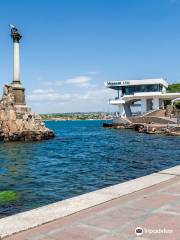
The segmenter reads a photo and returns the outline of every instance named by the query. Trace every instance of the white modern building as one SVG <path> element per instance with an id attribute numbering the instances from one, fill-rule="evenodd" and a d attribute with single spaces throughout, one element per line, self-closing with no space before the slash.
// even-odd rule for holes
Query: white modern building
<path id="1" fill-rule="evenodd" d="M 158 78 L 160 79 L 154 79 L 132 80 L 109 81 L 105 82 L 105 86 L 116 91 L 117 95 L 114 99 L 109 99 L 109 103 L 113 105 L 117 105 L 118 109 L 119 116 L 122 118 L 132 117 L 130 116 L 134 115 L 132 113 L 132 106 L 135 106 L 137 102 L 138 103 L 140 107 L 140 109 L 141 115 L 145 114 L 151 111 L 160 109 L 164 109 L 164 104 L 166 100 L 173 100 L 177 98 L 180 98 L 180 93 L 167 93 L 168 84 L 166 80 L 162 78 Z"/>

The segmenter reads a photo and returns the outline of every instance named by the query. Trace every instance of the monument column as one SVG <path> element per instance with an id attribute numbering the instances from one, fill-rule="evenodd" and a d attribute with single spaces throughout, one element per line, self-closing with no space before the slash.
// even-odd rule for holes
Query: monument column
<path id="1" fill-rule="evenodd" d="M 11 36 L 13 40 L 13 80 L 11 85 L 12 85 L 14 92 L 15 100 L 15 104 L 18 105 L 25 105 L 25 96 L 24 92 L 25 90 L 22 85 L 20 79 L 20 61 L 19 44 L 20 40 L 22 37 L 18 31 L 18 30 L 15 26 L 11 25 L 10 24 L 11 30 Z"/>

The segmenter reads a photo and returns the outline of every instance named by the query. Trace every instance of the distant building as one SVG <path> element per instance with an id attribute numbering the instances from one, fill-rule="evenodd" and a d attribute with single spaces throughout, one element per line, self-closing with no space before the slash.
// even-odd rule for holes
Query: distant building
<path id="1" fill-rule="evenodd" d="M 144 114 L 148 112 L 153 110 L 164 109 L 164 101 L 167 100 L 173 100 L 180 97 L 180 93 L 167 93 L 168 84 L 166 80 L 162 78 L 158 79 L 154 79 L 134 80 L 127 80 L 113 81 L 109 81 L 105 82 L 106 87 L 115 90 L 117 93 L 117 97 L 114 98 L 109 100 L 109 103 L 113 105 L 117 105 L 118 107 L 119 116 L 124 117 L 128 117 L 132 116 L 131 106 L 133 106 L 135 102 L 140 102 L 141 110 L 141 114 Z"/>

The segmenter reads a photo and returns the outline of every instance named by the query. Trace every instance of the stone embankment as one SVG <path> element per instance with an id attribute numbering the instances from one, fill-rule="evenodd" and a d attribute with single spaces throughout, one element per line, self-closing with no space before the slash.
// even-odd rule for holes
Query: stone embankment
<path id="1" fill-rule="evenodd" d="M 154 110 L 144 114 L 144 115 L 128 117 L 129 118 L 116 117 L 114 118 L 112 124 L 106 123 L 103 124 L 103 127 L 110 127 L 118 129 L 134 129 L 134 130 L 139 132 L 140 133 L 155 134 L 159 134 L 175 136 L 180 136 L 180 126 L 178 126 L 177 121 L 178 116 L 180 116 L 180 111 L 174 107 L 170 106 L 165 110 L 161 109 L 157 110 Z"/>
<path id="2" fill-rule="evenodd" d="M 156 124 L 134 124 L 134 126 L 135 130 L 136 130 L 140 133 L 154 134 L 158 134 L 170 136 L 180 136 L 180 126 L 175 125 L 159 124 L 160 125 Z"/>
<path id="3" fill-rule="evenodd" d="M 180 136 L 180 126 L 177 126 L 177 124 L 155 124 L 139 123 L 135 123 L 123 125 L 118 125 L 105 123 L 104 122 L 103 127 L 107 128 L 122 129 L 132 129 L 140 133 L 154 134 L 158 134 L 170 136 Z"/>
<path id="4" fill-rule="evenodd" d="M 54 137 L 54 132 L 45 127 L 44 123 L 42 121 L 40 116 L 32 112 L 30 108 L 29 108 L 25 105 L 16 105 L 15 102 L 13 91 L 13 87 L 10 85 L 5 85 L 3 94 L 2 98 L 0 102 L 0 141 L 8 142 L 9 141 L 36 141 L 40 140 L 47 139 Z"/>

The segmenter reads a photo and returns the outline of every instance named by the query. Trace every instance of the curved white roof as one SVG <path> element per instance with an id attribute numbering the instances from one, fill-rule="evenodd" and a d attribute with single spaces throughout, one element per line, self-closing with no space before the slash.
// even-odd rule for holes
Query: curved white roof
<path id="1" fill-rule="evenodd" d="M 163 78 L 158 78 L 156 79 L 150 79 L 134 80 L 127 80 L 111 81 L 107 81 L 105 82 L 105 86 L 109 88 L 115 88 L 121 86 L 128 86 L 143 85 L 160 84 L 166 87 L 167 89 L 168 85 L 167 81 Z"/>

